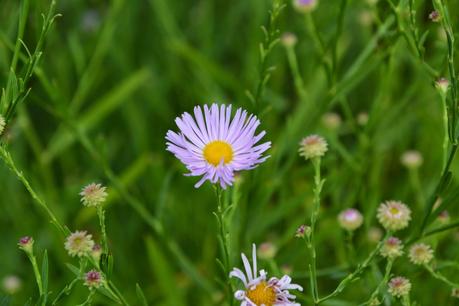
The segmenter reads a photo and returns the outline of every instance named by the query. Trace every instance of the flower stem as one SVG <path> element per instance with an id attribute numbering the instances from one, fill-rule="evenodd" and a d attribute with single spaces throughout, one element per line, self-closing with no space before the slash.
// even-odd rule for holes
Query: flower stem
<path id="1" fill-rule="evenodd" d="M 32 254 L 28 252 L 26 252 L 27 255 L 32 265 L 34 273 L 39 291 L 40 296 L 43 296 L 44 292 L 43 291 L 43 287 L 41 275 L 36 259 L 36 257 Z"/>
<path id="2" fill-rule="evenodd" d="M 424 264 L 425 269 L 430 273 L 432 277 L 443 282 L 453 288 L 459 288 L 459 284 L 454 283 L 448 279 L 440 273 L 434 270 L 431 266 L 426 264 L 425 266 Z"/>
<path id="3" fill-rule="evenodd" d="M 310 255 L 311 262 L 309 266 L 311 289 L 311 291 L 315 304 L 318 304 L 319 298 L 318 286 L 317 281 L 317 262 L 315 244 L 315 231 L 316 223 L 318 218 L 320 207 L 320 196 L 324 182 L 326 182 L 321 177 L 320 165 L 321 161 L 320 157 L 312 159 L 312 161 L 314 168 L 314 190 L 313 211 L 311 215 L 311 232 L 307 239 L 307 244 Z"/>
<path id="4" fill-rule="evenodd" d="M 227 227 L 227 221 L 225 217 L 226 209 L 222 200 L 223 192 L 220 186 L 215 186 L 215 191 L 217 199 L 217 212 L 213 214 L 215 214 L 219 228 L 219 236 L 218 238 L 220 246 L 222 257 L 219 261 L 224 275 L 223 284 L 227 284 L 228 295 L 229 295 L 231 304 L 233 303 L 232 294 L 232 286 L 230 281 L 228 277 L 230 272 L 230 249 L 228 236 L 229 234 Z"/>
<path id="5" fill-rule="evenodd" d="M 342 292 L 347 286 L 358 278 L 363 271 L 367 268 L 381 248 L 384 242 L 390 235 L 389 231 L 383 240 L 379 242 L 375 249 L 371 252 L 364 262 L 359 265 L 355 271 L 350 274 L 342 280 L 334 291 L 328 295 L 323 298 L 318 299 L 317 304 L 319 304 L 327 300 L 336 296 Z"/>
<path id="6" fill-rule="evenodd" d="M 393 264 L 393 260 L 391 259 L 390 258 L 387 262 L 384 276 L 383 278 L 366 303 L 363 304 L 365 305 L 369 305 L 372 301 L 378 297 L 378 295 L 382 288 L 384 286 L 388 283 L 390 276 Z"/>
<path id="7" fill-rule="evenodd" d="M 106 230 L 105 221 L 105 213 L 104 209 L 102 205 L 99 205 L 97 208 L 97 212 L 99 219 L 102 236 L 102 240 L 103 250 L 104 253 L 108 253 L 108 247 Z"/>

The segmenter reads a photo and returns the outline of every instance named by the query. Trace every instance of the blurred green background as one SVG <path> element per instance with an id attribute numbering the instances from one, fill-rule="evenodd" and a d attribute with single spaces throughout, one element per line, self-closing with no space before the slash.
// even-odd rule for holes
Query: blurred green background
<path id="1" fill-rule="evenodd" d="M 271 242 L 279 248 L 274 261 L 260 261 L 273 274 L 287 264 L 295 281 L 306 287 L 301 305 L 309 305 L 306 250 L 302 241 L 294 238 L 295 229 L 307 220 L 312 203 L 312 166 L 297 155 L 298 143 L 303 136 L 318 132 L 328 140 L 330 148 L 322 164 L 326 182 L 318 231 L 318 246 L 321 294 L 329 293 L 348 270 L 344 233 L 338 228 L 336 216 L 343 208 L 356 207 L 365 214 L 365 226 L 355 234 L 356 262 L 365 257 L 374 245 L 367 237 L 371 228 L 376 226 L 375 209 L 382 200 L 397 199 L 406 202 L 414 211 L 414 225 L 421 221 L 423 200 L 431 194 L 441 172 L 443 131 L 441 100 L 433 85 L 437 77 L 448 76 L 446 58 L 447 46 L 440 24 L 431 22 L 428 17 L 433 8 L 429 1 L 416 1 L 416 20 L 420 33 L 429 30 L 425 43 L 425 61 L 437 71 L 430 75 L 399 30 L 408 28 L 407 17 L 398 24 L 386 0 L 374 5 L 366 1 L 349 0 L 343 16 L 343 27 L 337 43 L 337 60 L 335 81 L 327 80 L 323 62 L 331 62 L 331 50 L 323 58 L 309 31 L 305 16 L 294 11 L 289 1 L 279 17 L 279 34 L 292 31 L 299 38 L 295 49 L 306 95 L 301 97 L 296 89 L 285 48 L 279 43 L 268 57 L 268 64 L 276 66 L 268 83 L 259 107 L 254 108 L 245 92 L 254 91 L 260 79 L 259 44 L 264 38 L 260 26 L 268 23 L 271 0 L 220 1 L 134 0 L 93 1 L 59 0 L 55 12 L 61 14 L 47 36 L 42 60 L 30 84 L 32 90 L 26 102 L 21 105 L 3 137 L 19 167 L 62 222 L 72 230 L 87 229 L 99 241 L 98 221 L 94 211 L 81 207 L 78 194 L 83 186 L 94 181 L 107 185 L 110 195 L 107 211 L 107 228 L 114 259 L 114 280 L 133 305 L 137 305 L 135 283 L 141 285 L 151 305 L 221 305 L 221 288 L 214 280 L 221 276 L 214 260 L 218 254 L 216 221 L 212 213 L 216 208 L 214 193 L 209 183 L 194 190 L 195 178 L 184 177 L 185 168 L 164 148 L 167 129 L 175 129 L 174 118 L 195 105 L 216 102 L 230 104 L 258 113 L 267 136 L 273 143 L 269 160 L 254 171 L 242 173 L 237 188 L 230 191 L 238 200 L 232 235 L 233 265 L 241 266 L 239 252 L 249 252 L 252 243 Z M 65 263 L 74 262 L 63 249 L 63 240 L 11 171 L 0 164 L 0 279 L 15 274 L 22 280 L 22 287 L 12 298 L 13 305 L 22 305 L 37 294 L 31 267 L 16 245 L 21 236 L 30 235 L 35 238 L 38 257 L 47 249 L 50 257 L 50 290 L 56 294 L 73 278 Z M 421 305 L 453 305 L 450 290 L 404 259 L 396 263 L 395 272 L 408 276 L 413 282 L 413 298 Z M 17 30 L 20 0 L 0 0 L 0 83 L 5 87 Z M 333 49 L 342 3 L 337 1 L 322 1 L 312 16 L 328 50 Z M 326 305 L 356 305 L 366 300 L 378 282 L 383 266 L 381 262 L 373 265 L 360 281 Z M 454 279 L 458 268 L 458 236 L 452 231 L 428 241 L 437 246 L 438 266 Z M 31 4 L 24 40 L 28 46 L 35 46 L 41 28 L 41 14 L 48 11 L 49 0 L 34 0 Z M 400 154 L 409 149 L 419 150 L 425 158 L 419 173 L 419 184 L 400 163 Z M 85 299 L 88 290 L 80 284 L 61 305 L 76 305 Z M 343 120 L 339 128 L 327 128 L 321 116 L 327 112 L 337 112 Z M 459 4 L 449 0 L 451 17 L 457 27 Z M 358 123 L 359 113 L 369 113 L 369 122 L 364 125 Z M 458 163 L 453 162 L 454 188 L 457 184 Z M 96 305 L 111 305 L 98 295 Z M 399 235 L 408 237 L 415 225 Z M 458 215 L 454 208 L 449 210 L 452 220 Z"/>

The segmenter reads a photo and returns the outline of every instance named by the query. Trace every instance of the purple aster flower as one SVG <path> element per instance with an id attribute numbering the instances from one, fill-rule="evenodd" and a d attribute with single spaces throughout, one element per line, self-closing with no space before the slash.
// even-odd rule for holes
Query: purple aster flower
<path id="1" fill-rule="evenodd" d="M 256 145 L 267 132 L 263 131 L 256 135 L 256 130 L 260 123 L 257 117 L 239 108 L 232 119 L 231 106 L 213 104 L 209 107 L 204 105 L 204 113 L 200 106 L 194 107 L 194 117 L 186 112 L 175 120 L 180 131 L 177 133 L 169 130 L 166 137 L 167 143 L 167 150 L 174 154 L 186 167 L 190 171 L 189 176 L 203 176 L 194 187 L 199 188 L 207 180 L 214 184 L 219 183 L 223 189 L 234 182 L 234 172 L 252 169 L 270 157 L 261 155 L 271 146 L 271 141 Z"/>

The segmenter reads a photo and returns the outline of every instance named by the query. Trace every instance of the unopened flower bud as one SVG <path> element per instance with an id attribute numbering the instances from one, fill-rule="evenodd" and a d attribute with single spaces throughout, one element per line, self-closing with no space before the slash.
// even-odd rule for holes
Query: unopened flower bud
<path id="1" fill-rule="evenodd" d="M 259 257 L 266 260 L 274 258 L 277 252 L 277 249 L 275 245 L 269 242 L 266 242 L 259 245 L 258 252 Z"/>
<path id="2" fill-rule="evenodd" d="M 311 233 L 311 229 L 310 227 L 305 225 L 301 225 L 296 231 L 296 232 L 295 236 L 299 238 L 309 237 L 309 236 Z"/>
<path id="3" fill-rule="evenodd" d="M 435 86 L 440 93 L 441 95 L 446 96 L 447 93 L 449 89 L 450 84 L 448 79 L 444 78 L 440 78 L 435 82 Z"/>
<path id="4" fill-rule="evenodd" d="M 31 254 L 33 253 L 33 249 L 34 241 L 32 237 L 26 236 L 19 239 L 18 245 L 20 249 L 29 254 Z"/>
<path id="5" fill-rule="evenodd" d="M 423 158 L 420 152 L 413 150 L 409 150 L 411 151 L 406 151 L 401 157 L 401 162 L 406 168 L 410 169 L 414 169 L 418 168 L 422 165 L 423 161 Z"/>
<path id="6" fill-rule="evenodd" d="M 341 116 L 337 113 L 331 112 L 327 113 L 325 113 L 322 118 L 322 122 L 323 124 L 327 129 L 334 130 L 338 129 L 341 126 L 342 122 Z"/>
<path id="7" fill-rule="evenodd" d="M 433 22 L 439 22 L 441 20 L 441 16 L 438 11 L 434 11 L 436 10 L 432 11 L 429 15 L 429 19 Z"/>
<path id="8" fill-rule="evenodd" d="M 398 276 L 400 277 L 395 277 L 390 280 L 388 285 L 389 287 L 388 291 L 392 296 L 400 298 L 401 297 L 409 295 L 411 289 L 411 285 L 410 281 L 406 278 L 402 277 Z"/>
<path id="9" fill-rule="evenodd" d="M 318 3 L 318 0 L 293 0 L 293 5 L 296 10 L 301 13 L 308 13 L 314 10 L 316 7 Z"/>
<path id="10" fill-rule="evenodd" d="M 297 36 L 294 34 L 290 32 L 286 32 L 282 34 L 281 38 L 281 42 L 283 46 L 288 48 L 293 47 L 297 44 Z"/>
<path id="11" fill-rule="evenodd" d="M 401 240 L 395 237 L 389 237 L 383 244 L 380 251 L 381 256 L 382 256 L 389 259 L 394 259 L 403 255 L 403 246 Z"/>
<path id="12" fill-rule="evenodd" d="M 15 275 L 8 275 L 3 278 L 2 283 L 2 288 L 7 294 L 12 295 L 18 292 L 22 287 L 22 282 L 20 278 Z"/>
<path id="13" fill-rule="evenodd" d="M 338 215 L 338 219 L 340 226 L 344 229 L 349 231 L 353 231 L 360 227 L 362 225 L 363 221 L 363 217 L 361 213 L 356 209 L 351 208 L 343 211 Z"/>
<path id="14" fill-rule="evenodd" d="M 102 284 L 103 280 L 101 273 L 96 270 L 91 270 L 85 274 L 85 280 L 84 284 L 90 288 L 91 289 L 95 288 L 99 288 Z"/>

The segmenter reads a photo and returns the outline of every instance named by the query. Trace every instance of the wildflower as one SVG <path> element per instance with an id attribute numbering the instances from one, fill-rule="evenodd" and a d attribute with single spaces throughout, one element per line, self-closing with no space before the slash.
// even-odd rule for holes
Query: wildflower
<path id="1" fill-rule="evenodd" d="M 29 254 L 31 254 L 33 253 L 33 249 L 34 241 L 32 237 L 26 236 L 19 239 L 18 245 L 20 249 Z"/>
<path id="2" fill-rule="evenodd" d="M 205 104 L 204 109 L 204 115 L 200 106 L 194 108 L 195 119 L 189 113 L 185 113 L 180 117 L 176 118 L 176 123 L 180 130 L 179 134 L 169 130 L 166 137 L 167 141 L 167 150 L 173 153 L 190 171 L 189 176 L 202 176 L 201 180 L 195 185 L 196 189 L 207 180 L 214 184 L 220 183 L 221 187 L 231 186 L 234 181 L 234 172 L 252 169 L 270 157 L 261 155 L 270 148 L 271 143 L 267 142 L 256 145 L 265 134 L 265 130 L 255 136 L 256 128 L 261 124 L 255 115 L 248 115 L 247 111 L 239 108 L 231 121 L 231 106 L 212 104 L 210 108 Z"/>
<path id="3" fill-rule="evenodd" d="M 335 130 L 339 128 L 341 126 L 342 122 L 341 116 L 337 113 L 331 112 L 327 113 L 325 113 L 322 117 L 322 122 L 325 127 L 331 130 Z"/>
<path id="4" fill-rule="evenodd" d="M 263 259 L 270 259 L 274 258 L 277 252 L 277 248 L 276 247 L 273 243 L 269 242 L 264 242 L 266 243 L 263 243 L 259 246 L 258 251 L 259 257 Z"/>
<path id="5" fill-rule="evenodd" d="M 450 85 L 448 79 L 444 78 L 440 78 L 435 82 L 435 86 L 440 93 L 440 94 L 445 95 L 446 95 L 449 89 Z"/>
<path id="6" fill-rule="evenodd" d="M 96 270 L 91 270 L 85 274 L 85 280 L 84 284 L 90 288 L 91 289 L 95 288 L 99 288 L 102 284 L 103 280 L 103 275 L 102 277 L 101 273 Z"/>
<path id="7" fill-rule="evenodd" d="M 281 39 L 281 43 L 282 43 L 284 47 L 288 48 L 293 47 L 297 44 L 297 37 L 294 33 L 286 32 L 282 34 Z"/>
<path id="8" fill-rule="evenodd" d="M 361 213 L 356 209 L 351 208 L 343 211 L 338 215 L 338 220 L 341 227 L 349 231 L 353 231 L 360 227 L 362 225 L 363 221 L 363 217 Z"/>
<path id="9" fill-rule="evenodd" d="M 433 22 L 439 22 L 441 20 L 441 16 L 440 16 L 439 12 L 434 10 L 435 11 L 432 11 L 429 15 L 429 19 Z"/>
<path id="10" fill-rule="evenodd" d="M 381 229 L 377 227 L 371 227 L 368 232 L 368 239 L 370 242 L 377 243 L 380 241 L 383 235 L 383 233 Z"/>
<path id="11" fill-rule="evenodd" d="M 3 116 L 0 113 L 0 137 L 3 133 L 6 125 L 6 122 Z"/>
<path id="12" fill-rule="evenodd" d="M 410 248 L 408 256 L 411 262 L 417 265 L 419 265 L 428 264 L 433 258 L 434 257 L 432 248 L 428 245 L 423 243 L 417 243 L 419 244 L 415 244 Z"/>
<path id="13" fill-rule="evenodd" d="M 308 13 L 314 10 L 316 7 L 318 3 L 318 0 L 293 0 L 293 5 L 296 10 L 301 13 Z"/>
<path id="14" fill-rule="evenodd" d="M 2 288 L 7 294 L 12 295 L 18 292 L 22 287 L 22 282 L 20 278 L 15 275 L 8 275 L 3 278 L 2 283 Z"/>
<path id="15" fill-rule="evenodd" d="M 390 237 L 385 241 L 384 242 L 380 251 L 381 256 L 382 256 L 389 259 L 394 259 L 402 255 L 403 255 L 403 246 L 401 240 L 395 237 Z"/>
<path id="16" fill-rule="evenodd" d="M 420 152 L 415 150 L 410 150 L 403 153 L 400 160 L 402 164 L 403 165 L 407 168 L 410 169 L 414 169 L 418 168 L 422 165 L 423 161 L 423 158 Z"/>
<path id="17" fill-rule="evenodd" d="M 360 126 L 364 126 L 368 123 L 369 117 L 368 113 L 366 112 L 360 112 L 357 116 L 357 122 Z"/>
<path id="18" fill-rule="evenodd" d="M 257 271 L 256 245 L 253 245 L 252 252 L 252 267 L 250 264 L 246 256 L 242 253 L 241 255 L 245 270 L 245 274 L 240 269 L 236 268 L 230 273 L 229 277 L 235 277 L 241 280 L 244 285 L 244 290 L 239 290 L 235 292 L 235 298 L 241 302 L 241 306 L 249 306 L 259 305 L 272 306 L 276 305 L 289 306 L 295 306 L 300 305 L 294 302 L 296 297 L 289 292 L 289 290 L 298 290 L 303 291 L 302 287 L 296 284 L 292 284 L 289 276 L 285 275 L 280 279 L 273 277 L 267 280 L 267 273 L 263 270 Z"/>
<path id="19" fill-rule="evenodd" d="M 303 156 L 306 160 L 321 157 L 326 153 L 328 149 L 328 145 L 324 138 L 321 137 L 317 135 L 311 135 L 301 140 L 300 145 L 299 153 L 300 151 L 300 156 Z"/>
<path id="20" fill-rule="evenodd" d="M 85 231 L 76 231 L 67 237 L 65 244 L 65 248 L 70 256 L 74 257 L 75 256 L 81 257 L 86 255 L 90 253 L 94 246 L 94 241 L 92 240 L 92 236 Z"/>
<path id="21" fill-rule="evenodd" d="M 79 195 L 81 196 L 81 202 L 82 202 L 84 206 L 93 207 L 98 206 L 104 202 L 105 202 L 107 196 L 106 187 L 102 186 L 101 184 L 91 183 L 83 188 Z"/>
<path id="22" fill-rule="evenodd" d="M 407 296 L 409 293 L 411 289 L 411 284 L 409 280 L 403 277 L 398 277 L 392 278 L 389 282 L 388 286 L 389 286 L 388 292 L 393 296 L 399 298 L 403 296 Z"/>
<path id="23" fill-rule="evenodd" d="M 386 230 L 395 231 L 400 230 L 407 227 L 411 218 L 411 210 L 403 203 L 399 201 L 388 201 L 379 205 L 379 209 L 378 207 L 377 217 L 379 221 L 383 226 Z"/>
<path id="24" fill-rule="evenodd" d="M 304 225 L 300 225 L 296 231 L 295 237 L 302 238 L 309 236 L 311 232 L 311 228 L 308 226 Z"/>

